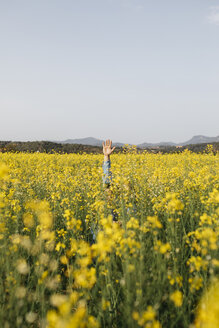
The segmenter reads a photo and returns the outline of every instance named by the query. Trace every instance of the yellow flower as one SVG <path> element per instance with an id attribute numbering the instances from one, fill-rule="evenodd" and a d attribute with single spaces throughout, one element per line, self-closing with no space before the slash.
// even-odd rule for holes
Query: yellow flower
<path id="1" fill-rule="evenodd" d="M 8 166 L 4 164 L 0 164 L 0 179 L 2 179 L 7 180 L 9 176 L 9 170 Z"/>
<path id="2" fill-rule="evenodd" d="M 181 292 L 178 290 L 177 290 L 170 295 L 170 300 L 173 301 L 176 307 L 181 307 L 183 298 L 182 292 Z"/>
<path id="3" fill-rule="evenodd" d="M 148 321 L 153 321 L 155 318 L 156 314 L 154 310 L 151 306 L 148 306 L 147 311 L 146 310 L 143 314 L 142 317 L 146 323 L 147 320 Z"/>
<path id="4" fill-rule="evenodd" d="M 152 227 L 153 228 L 157 228 L 161 229 L 163 227 L 159 220 L 157 216 L 147 216 L 147 220 Z"/>
<path id="5" fill-rule="evenodd" d="M 30 213 L 24 213 L 23 215 L 23 219 L 24 225 L 28 227 L 28 228 L 32 228 L 34 225 L 34 219 L 32 214 Z"/>
<path id="6" fill-rule="evenodd" d="M 58 242 L 55 248 L 55 250 L 59 252 L 62 247 L 64 249 L 66 247 L 64 243 Z"/>
<path id="7" fill-rule="evenodd" d="M 194 276 L 196 277 L 191 277 L 188 279 L 189 285 L 190 283 L 190 288 L 191 292 L 193 292 L 199 290 L 203 285 L 203 279 L 202 277 Z"/>
<path id="8" fill-rule="evenodd" d="M 146 311 L 145 311 L 141 314 L 140 315 L 137 311 L 133 311 L 132 314 L 132 318 L 138 322 L 138 325 L 143 327 L 150 328 L 161 328 L 160 322 L 156 320 L 156 313 L 152 306 L 148 306 Z"/>
<path id="9" fill-rule="evenodd" d="M 218 279 L 215 279 L 212 283 L 209 289 L 204 294 L 200 302 L 197 313 L 195 321 L 195 327 L 198 328 L 215 328 L 219 327 L 219 304 L 218 299 L 219 301 L 219 283 Z"/>
<path id="10" fill-rule="evenodd" d="M 171 250 L 171 245 L 168 243 L 163 244 L 159 239 L 154 247 L 155 250 L 158 250 L 161 254 L 165 254 L 169 251 Z"/>
<path id="11" fill-rule="evenodd" d="M 102 301 L 102 308 L 104 312 L 105 310 L 106 312 L 107 308 L 109 308 L 110 304 L 111 303 L 103 298 Z"/>

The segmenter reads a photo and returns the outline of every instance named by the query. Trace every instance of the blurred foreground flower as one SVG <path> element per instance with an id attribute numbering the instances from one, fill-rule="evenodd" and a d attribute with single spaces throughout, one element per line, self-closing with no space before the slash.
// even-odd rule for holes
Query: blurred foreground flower
<path id="1" fill-rule="evenodd" d="M 204 294 L 200 303 L 199 306 L 195 322 L 195 328 L 218 328 L 219 326 L 219 280 L 215 279 L 208 291 Z"/>

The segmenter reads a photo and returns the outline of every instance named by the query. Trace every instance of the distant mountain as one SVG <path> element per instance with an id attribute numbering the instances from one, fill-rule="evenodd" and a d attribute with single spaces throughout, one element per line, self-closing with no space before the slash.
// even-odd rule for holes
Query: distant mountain
<path id="1" fill-rule="evenodd" d="M 191 144 L 210 143 L 215 142 L 219 142 L 219 136 L 215 137 L 208 137 L 201 135 L 196 135 L 198 136 L 194 136 L 189 140 L 185 142 L 180 143 L 168 142 L 150 143 L 146 143 L 138 144 L 137 147 L 140 148 L 160 147 L 163 146 L 183 146 Z M 62 141 L 52 141 L 57 143 L 66 144 L 77 144 L 95 146 L 102 146 L 102 143 L 104 140 L 97 139 L 92 137 L 86 137 L 88 138 L 74 139 L 69 139 Z M 117 142 L 113 142 L 113 146 L 120 147 L 124 146 L 124 143 Z"/>
<path id="2" fill-rule="evenodd" d="M 62 141 L 59 143 L 66 144 L 66 143 L 73 144 L 79 144 L 86 145 L 97 146 L 101 146 L 103 141 L 103 140 L 98 139 L 91 137 L 86 137 L 88 138 L 76 139 L 68 139 L 64 141 Z"/>
<path id="3" fill-rule="evenodd" d="M 143 143 L 136 146 L 139 148 L 146 148 L 153 147 L 168 146 L 174 146 L 178 145 L 172 142 L 161 142 L 159 143 Z"/>
<path id="4" fill-rule="evenodd" d="M 194 136 L 189 140 L 185 142 L 178 144 L 179 145 L 183 146 L 189 144 L 195 144 L 206 143 L 219 142 L 219 136 L 215 137 L 208 137 L 201 135 L 196 135 L 198 136 Z"/>
<path id="5" fill-rule="evenodd" d="M 219 136 L 215 137 L 208 137 L 201 135 L 196 135 L 198 136 L 193 136 L 190 140 L 180 143 L 167 142 L 153 143 L 145 143 L 137 145 L 140 148 L 154 147 L 167 146 L 183 146 L 193 144 L 210 143 L 215 142 L 219 142 Z"/>
<path id="6" fill-rule="evenodd" d="M 92 137 L 86 137 L 88 138 L 74 139 L 69 139 L 62 141 L 53 141 L 55 142 L 63 144 L 79 144 L 83 145 L 98 146 L 102 146 L 102 143 L 104 140 L 97 139 Z M 123 143 L 117 142 L 113 142 L 113 146 L 120 147 L 121 147 L 125 144 Z"/>

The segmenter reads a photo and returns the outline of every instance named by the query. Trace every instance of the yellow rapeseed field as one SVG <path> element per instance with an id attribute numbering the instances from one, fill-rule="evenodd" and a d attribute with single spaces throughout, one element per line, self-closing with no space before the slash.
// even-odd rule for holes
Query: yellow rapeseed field
<path id="1" fill-rule="evenodd" d="M 126 327 L 169 328 L 174 327 L 215 328 L 219 327 L 219 209 L 219 157 L 208 148 L 204 154 L 196 154 L 186 150 L 179 154 L 150 154 L 146 152 L 139 154 L 133 148 L 125 153 L 112 155 L 111 167 L 113 179 L 110 189 L 105 189 L 102 179 L 103 171 L 102 166 L 103 156 L 89 154 L 0 153 L 0 270 L 1 274 L 0 287 L 0 328 L 20 327 L 68 328 L 105 327 Z M 112 211 L 116 212 L 117 222 L 112 221 Z"/>

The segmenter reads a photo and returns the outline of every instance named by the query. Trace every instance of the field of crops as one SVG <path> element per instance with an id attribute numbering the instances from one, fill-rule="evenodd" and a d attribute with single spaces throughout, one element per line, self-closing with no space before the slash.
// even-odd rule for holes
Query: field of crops
<path id="1" fill-rule="evenodd" d="M 102 179 L 102 155 L 4 153 L 0 156 L 0 328 L 20 327 L 76 328 L 95 327 L 131 327 L 164 328 L 179 327 L 212 328 L 219 327 L 219 284 L 217 278 L 219 274 L 219 156 L 212 153 L 210 148 L 203 154 L 196 154 L 186 151 L 180 154 L 138 154 L 131 150 L 125 153 L 111 155 L 113 180 L 109 190 L 104 187 Z M 112 221 L 112 210 L 116 215 L 118 222 Z"/>

